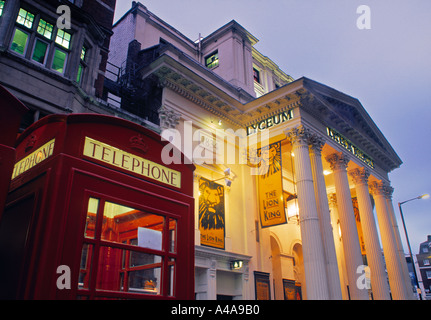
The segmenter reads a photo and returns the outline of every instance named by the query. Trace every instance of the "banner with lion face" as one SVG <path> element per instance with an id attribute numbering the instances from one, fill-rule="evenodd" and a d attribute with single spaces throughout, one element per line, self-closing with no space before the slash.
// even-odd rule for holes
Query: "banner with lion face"
<path id="1" fill-rule="evenodd" d="M 221 249 L 225 249 L 225 217 L 224 194 L 224 187 L 216 183 L 203 178 L 201 178 L 199 182 L 199 227 L 201 239 L 201 245 L 214 247 Z"/>
<path id="2" fill-rule="evenodd" d="M 259 189 L 259 204 L 261 224 L 262 228 L 283 224 L 287 222 L 285 213 L 283 196 L 282 173 L 281 146 L 281 142 L 276 142 L 258 150 L 258 156 L 262 158 L 262 159 L 259 169 L 258 181 Z"/>

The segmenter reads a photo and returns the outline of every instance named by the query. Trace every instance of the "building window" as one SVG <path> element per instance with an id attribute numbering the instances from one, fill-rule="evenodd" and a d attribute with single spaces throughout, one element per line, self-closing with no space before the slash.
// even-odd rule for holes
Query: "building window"
<path id="1" fill-rule="evenodd" d="M 48 52 L 49 44 L 46 42 L 39 39 L 36 39 L 32 56 L 32 60 L 33 60 L 39 63 L 44 64 L 46 63 L 46 60 Z"/>
<path id="2" fill-rule="evenodd" d="M 426 271 L 426 275 L 427 279 L 431 279 L 431 271 Z"/>
<path id="3" fill-rule="evenodd" d="M 429 251 L 427 247 L 423 247 L 422 251 L 424 252 L 422 253 L 428 253 Z"/>
<path id="4" fill-rule="evenodd" d="M 54 29 L 53 25 L 49 23 L 42 19 L 40 19 L 37 30 L 38 33 L 44 37 L 48 39 L 51 39 L 52 37 L 53 29 Z"/>
<path id="5" fill-rule="evenodd" d="M 6 1 L 0 0 L 0 16 L 2 16 L 4 6 L 5 2 Z"/>
<path id="6" fill-rule="evenodd" d="M 71 48 L 70 47 L 71 35 L 63 30 L 61 29 L 59 29 L 56 37 L 55 42 L 60 45 L 67 49 Z"/>
<path id="7" fill-rule="evenodd" d="M 205 65 L 206 67 L 211 69 L 214 68 L 219 65 L 218 51 L 216 51 L 214 52 L 205 58 Z"/>
<path id="8" fill-rule="evenodd" d="M 34 20 L 35 15 L 21 8 L 20 9 L 16 22 L 30 29 L 32 28 Z"/>
<path id="9" fill-rule="evenodd" d="M 255 81 L 258 83 L 260 83 L 260 74 L 259 70 L 258 70 L 255 68 L 253 68 L 253 72 L 254 80 Z"/>
<path id="10" fill-rule="evenodd" d="M 16 21 L 16 25 L 10 48 L 14 52 L 28 58 L 37 63 L 45 65 L 50 64 L 51 69 L 64 74 L 66 67 L 72 38 L 71 34 L 61 29 L 57 29 L 55 26 L 39 16 L 32 13 L 22 8 L 20 8 Z M 27 48 L 33 48 L 31 54 L 27 55 Z M 54 50 L 50 49 L 50 46 L 54 46 Z"/>
<path id="11" fill-rule="evenodd" d="M 52 65 L 52 69 L 58 72 L 63 73 L 64 73 L 67 60 L 67 56 L 68 56 L 67 52 L 64 51 L 58 48 L 55 48 L 55 50 Z"/>
<path id="12" fill-rule="evenodd" d="M 11 45 L 11 50 L 21 55 L 24 55 L 26 51 L 27 43 L 28 42 L 29 34 L 25 32 L 20 29 L 16 28 L 14 34 Z"/>
<path id="13" fill-rule="evenodd" d="M 430 264 L 430 263 L 429 259 L 425 259 L 424 258 L 423 263 L 425 266 L 429 266 Z"/>
<path id="14" fill-rule="evenodd" d="M 80 63 L 78 67 L 77 79 L 76 80 L 77 83 L 81 83 L 86 66 L 86 60 L 87 52 L 88 50 L 86 46 L 83 46 L 81 50 Z"/>

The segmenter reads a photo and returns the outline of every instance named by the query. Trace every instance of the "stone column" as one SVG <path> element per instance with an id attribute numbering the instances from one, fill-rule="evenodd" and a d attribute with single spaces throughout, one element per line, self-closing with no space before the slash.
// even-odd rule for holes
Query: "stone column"
<path id="1" fill-rule="evenodd" d="M 333 237 L 336 251 L 337 255 L 337 259 L 341 289 L 342 297 L 345 301 L 349 299 L 348 294 L 347 287 L 348 289 L 348 283 L 346 267 L 345 260 L 344 251 L 339 230 L 339 218 L 337 205 L 336 201 L 336 193 L 330 194 L 328 199 L 329 205 L 332 224 Z"/>
<path id="2" fill-rule="evenodd" d="M 367 289 L 362 289 L 357 286 L 357 281 L 359 274 L 357 274 L 358 267 L 364 264 L 363 263 L 357 228 L 349 186 L 346 168 L 349 160 L 346 156 L 341 153 L 335 153 L 325 158 L 330 164 L 333 172 L 337 198 L 337 204 L 340 222 L 347 274 L 350 296 L 352 300 L 369 300 Z"/>
<path id="3" fill-rule="evenodd" d="M 367 259 L 371 274 L 371 283 L 374 300 L 390 300 L 389 288 L 386 275 L 384 262 L 381 249 L 371 201 L 368 186 L 369 171 L 363 168 L 359 169 L 358 168 L 349 172 L 355 185 L 358 202 L 360 219 L 365 243 L 366 253 Z"/>
<path id="4" fill-rule="evenodd" d="M 304 268 L 306 283 L 306 290 L 308 299 L 313 300 L 318 300 L 329 299 L 328 286 L 324 257 L 324 253 L 314 190 L 313 179 L 310 161 L 308 142 L 308 131 L 302 126 L 286 132 L 287 138 L 291 141 L 293 148 L 292 152 L 295 154 L 294 164 L 298 197 L 301 236 L 303 251 Z"/>
<path id="5" fill-rule="evenodd" d="M 403 247 L 397 222 L 392 201 L 392 194 L 394 190 L 392 187 L 388 186 L 386 189 L 386 200 L 387 206 L 389 210 L 391 220 L 399 254 L 400 261 L 405 281 L 405 285 L 408 293 L 410 293 L 410 299 L 416 299 L 410 277 L 405 256 Z"/>
<path id="6" fill-rule="evenodd" d="M 7 49 L 9 45 L 9 33 L 14 32 L 11 30 L 15 27 L 15 23 L 17 16 L 18 10 L 19 12 L 20 1 L 16 0 L 7 0 L 4 5 L 3 12 L 1 18 L 2 22 L 0 25 L 0 52 Z"/>
<path id="7" fill-rule="evenodd" d="M 390 216 L 385 197 L 386 189 L 386 185 L 381 182 L 372 182 L 370 185 L 373 196 L 375 201 L 377 217 L 379 224 L 381 238 L 386 265 L 393 300 L 406 300 L 410 299 L 406 291 L 405 282 L 399 257 L 399 254 Z"/>
<path id="8" fill-rule="evenodd" d="M 340 283 L 340 279 L 337 261 L 337 258 L 332 230 L 328 199 L 326 189 L 325 179 L 323 173 L 323 168 L 321 156 L 321 151 L 324 144 L 324 140 L 316 135 L 312 135 L 309 140 L 310 146 L 310 156 L 314 185 L 317 209 L 319 219 L 325 258 L 329 295 L 330 299 L 335 300 L 341 300 L 342 298 Z"/>

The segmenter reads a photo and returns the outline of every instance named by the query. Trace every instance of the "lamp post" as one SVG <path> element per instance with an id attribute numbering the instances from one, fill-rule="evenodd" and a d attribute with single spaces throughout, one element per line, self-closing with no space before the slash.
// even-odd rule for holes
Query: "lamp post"
<path id="1" fill-rule="evenodd" d="M 407 232 L 405 223 L 401 206 L 405 203 L 408 202 L 419 199 L 424 199 L 429 198 L 429 194 L 423 194 L 423 195 L 398 203 L 398 205 L 400 213 L 402 220 L 403 226 L 405 233 L 406 238 L 409 251 L 410 257 L 412 261 L 413 269 L 415 277 L 417 289 L 420 292 L 419 282 L 418 281 L 418 276 L 417 276 L 415 264 L 410 245 Z M 421 293 L 420 293 L 419 294 L 419 299 L 422 300 Z"/>

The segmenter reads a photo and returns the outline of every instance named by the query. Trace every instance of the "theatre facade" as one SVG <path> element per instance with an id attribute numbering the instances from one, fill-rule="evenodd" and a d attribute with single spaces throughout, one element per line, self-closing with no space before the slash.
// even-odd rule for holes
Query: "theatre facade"
<path id="1" fill-rule="evenodd" d="M 192 41 L 152 13 L 140 3 L 134 3 L 132 7 L 113 27 L 112 48 L 109 60 L 113 65 L 124 65 L 129 85 L 139 88 L 153 87 L 153 100 L 142 100 L 148 111 L 156 105 L 161 135 L 183 152 L 187 160 L 197 165 L 194 174 L 195 222 L 195 299 L 411 299 L 413 294 L 391 200 L 392 188 L 388 174 L 403 163 L 389 143 L 357 99 L 306 77 L 294 80 L 272 61 L 253 47 L 259 40 L 233 20 L 208 36 Z M 119 90 L 121 80 L 112 78 L 107 80 L 110 96 L 125 104 Z M 127 45 L 128 51 L 119 51 Z"/>
<path id="2" fill-rule="evenodd" d="M 309 78 L 294 79 L 254 47 L 259 40 L 234 20 L 206 36 L 192 40 L 151 12 L 141 3 L 133 2 L 131 9 L 113 25 L 102 100 L 96 112 L 106 115 L 56 115 L 43 119 L 24 132 L 16 144 L 17 156 L 6 206 L 13 213 L 13 204 L 21 197 L 26 183 L 40 189 L 43 184 L 34 178 L 52 179 L 52 191 L 60 197 L 44 213 L 53 229 L 57 222 L 63 233 L 54 233 L 65 245 L 49 249 L 58 255 L 53 257 L 50 273 L 21 285 L 30 289 L 21 289 L 48 298 L 152 298 L 212 300 L 219 299 L 250 300 L 349 299 L 408 300 L 414 298 L 391 197 L 393 189 L 388 174 L 401 165 L 401 160 L 358 99 Z M 73 292 L 39 289 L 46 279 L 55 284 L 54 269 L 58 264 L 72 266 Z M 137 265 L 124 267 L 121 252 L 127 252 L 127 262 L 136 259 Z M 79 266 L 89 256 L 98 257 L 92 267 Z M 31 151 L 26 151 L 33 135 L 40 138 Z M 39 231 L 38 243 L 48 245 L 50 240 Z M 66 193 L 59 193 L 55 186 L 68 186 Z M 143 282 L 131 274 L 141 275 L 146 269 Z M 36 252 L 29 257 L 36 263 Z M 54 213 L 62 211 L 63 219 Z M 124 292 L 129 285 L 133 292 Z"/>

